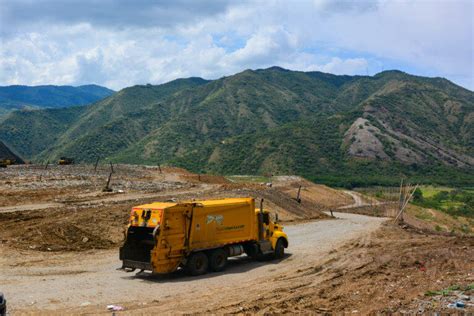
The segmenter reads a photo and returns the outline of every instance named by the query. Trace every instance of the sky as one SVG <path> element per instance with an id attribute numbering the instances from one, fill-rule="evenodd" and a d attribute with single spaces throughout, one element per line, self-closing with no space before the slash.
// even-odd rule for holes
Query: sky
<path id="1" fill-rule="evenodd" d="M 397 69 L 416 75 L 445 78 L 474 91 L 474 43 L 473 34 L 474 0 L 415 0 L 411 1 L 379 0 L 292 0 L 231 1 L 137 0 L 0 0 L 0 85 L 41 85 L 45 84 L 66 85 L 99 84 L 116 90 L 136 84 L 159 84 L 178 78 L 196 76 L 208 79 L 215 79 L 245 70 L 278 66 L 292 70 L 329 72 L 334 74 L 373 75 L 384 70 Z"/>

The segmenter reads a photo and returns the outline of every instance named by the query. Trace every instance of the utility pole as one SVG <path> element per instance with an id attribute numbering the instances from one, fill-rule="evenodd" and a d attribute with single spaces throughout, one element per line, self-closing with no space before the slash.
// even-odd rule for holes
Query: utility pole
<path id="1" fill-rule="evenodd" d="M 100 159 L 100 157 L 97 157 L 94 167 L 94 171 L 96 172 L 97 171 L 97 167 Z"/>
<path id="2" fill-rule="evenodd" d="M 113 190 L 110 187 L 110 183 L 113 172 L 111 171 L 109 174 L 107 182 L 105 188 L 104 187 L 103 192 L 110 192 Z"/>
<path id="3" fill-rule="evenodd" d="M 301 203 L 301 200 L 300 195 L 302 186 L 300 185 L 298 189 L 297 198 L 296 196 L 296 201 L 299 203 Z"/>
<path id="4" fill-rule="evenodd" d="M 414 193 L 418 187 L 418 184 L 413 187 L 412 188 L 409 184 L 407 188 L 405 188 L 403 195 L 403 201 L 402 201 L 400 209 L 394 221 L 395 223 L 400 218 L 401 221 L 403 221 L 403 214 L 405 209 L 409 203 L 412 198 L 414 194 Z"/>
<path id="5" fill-rule="evenodd" d="M 46 163 L 44 170 L 47 170 L 49 163 L 49 159 Z M 42 181 L 43 172 L 41 172 L 40 175 L 40 181 Z"/>

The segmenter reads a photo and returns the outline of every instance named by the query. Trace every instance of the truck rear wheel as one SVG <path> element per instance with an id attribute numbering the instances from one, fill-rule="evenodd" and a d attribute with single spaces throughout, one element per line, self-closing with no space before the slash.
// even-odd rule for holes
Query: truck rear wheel
<path id="1" fill-rule="evenodd" d="M 206 273 L 208 268 L 208 258 L 206 254 L 202 252 L 198 252 L 191 254 L 186 264 L 186 269 L 189 274 L 194 276 L 201 275 Z"/>
<path id="2" fill-rule="evenodd" d="M 274 251 L 274 258 L 277 259 L 282 259 L 284 256 L 284 242 L 282 238 L 280 238 L 279 240 L 278 238 Z"/>
<path id="3" fill-rule="evenodd" d="M 220 249 L 216 249 L 211 252 L 209 259 L 209 266 L 211 271 L 217 272 L 222 271 L 225 269 L 227 262 L 227 254 L 225 250 L 221 248 Z"/>

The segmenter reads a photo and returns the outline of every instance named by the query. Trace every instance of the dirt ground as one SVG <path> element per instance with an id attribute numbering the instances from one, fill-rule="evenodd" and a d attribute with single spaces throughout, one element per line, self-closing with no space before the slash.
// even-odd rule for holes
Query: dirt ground
<path id="1" fill-rule="evenodd" d="M 472 290 L 467 287 L 474 284 L 473 238 L 434 235 L 386 223 L 386 218 L 350 214 L 352 208 L 367 207 L 367 202 L 359 194 L 332 189 L 294 176 L 272 177 L 272 185 L 256 183 L 233 183 L 219 176 L 193 174 L 182 169 L 124 165 L 115 165 L 111 183 L 112 192 L 103 192 L 111 167 L 103 164 L 96 172 L 91 165 L 55 166 L 42 166 L 24 165 L 0 170 L 0 290 L 6 294 L 12 313 L 64 314 L 107 313 L 106 304 L 118 304 L 125 307 L 125 313 L 286 313 L 305 312 L 326 314 L 336 312 L 357 313 L 439 311 L 473 311 L 471 304 L 462 309 L 448 309 L 447 305 L 463 295 L 474 301 Z M 132 206 L 157 201 L 201 199 L 250 196 L 264 200 L 265 207 L 278 214 L 290 238 L 289 254 L 281 261 L 254 262 L 245 257 L 233 258 L 227 271 L 194 278 L 186 276 L 179 272 L 166 277 L 138 276 L 115 270 L 119 266 L 118 249 L 123 240 L 124 229 Z M 345 210 L 332 219 L 326 211 Z M 296 202 L 296 195 L 301 185 L 301 203 Z M 434 291 L 449 289 L 443 296 Z"/>
<path id="2" fill-rule="evenodd" d="M 275 297 L 269 293 L 258 299 L 235 306 L 227 306 L 214 311 L 229 313 L 243 311 L 263 313 L 298 313 L 303 312 L 367 314 L 417 313 L 421 314 L 438 312 L 449 313 L 474 313 L 474 239 L 470 238 L 429 235 L 409 228 L 404 228 L 385 222 L 381 228 L 362 238 L 352 241 L 332 252 L 325 259 L 303 269 L 299 269 L 289 279 L 294 285 L 299 281 L 301 285 L 286 295 Z M 448 304 L 461 300 L 465 299 L 466 308 L 459 309 L 448 308 Z"/>
<path id="3" fill-rule="evenodd" d="M 169 276 L 160 277 L 142 276 L 115 270 L 120 266 L 116 250 L 85 251 L 81 256 L 74 256 L 68 253 L 44 257 L 38 252 L 30 258 L 25 258 L 25 251 L 13 251 L 7 261 L 2 259 L 2 266 L 8 266 L 9 273 L 2 282 L 10 296 L 15 312 L 32 311 L 43 311 L 48 314 L 52 309 L 62 314 L 67 311 L 90 313 L 103 312 L 106 305 L 117 304 L 125 307 L 129 311 L 144 311 L 148 314 L 162 312 L 207 312 L 208 309 L 217 311 L 231 302 L 236 303 L 275 291 L 282 287 L 292 287 L 298 285 L 303 279 L 291 281 L 290 278 L 297 275 L 297 271 L 305 269 L 313 264 L 315 259 L 319 261 L 326 257 L 331 250 L 378 228 L 383 219 L 379 219 L 349 214 L 344 214 L 341 219 L 328 221 L 315 221 L 284 227 L 291 237 L 291 247 L 282 261 L 254 261 L 245 256 L 233 258 L 228 268 L 223 273 L 213 273 L 198 277 L 189 277 L 179 271 Z M 308 246 L 308 240 L 315 240 Z"/>
<path id="4" fill-rule="evenodd" d="M 314 200 L 304 199 L 301 204 L 285 192 L 291 191 L 297 182 L 306 180 L 297 177 L 286 187 L 282 185 L 274 188 L 259 184 L 231 184 L 222 177 L 205 175 L 199 177 L 179 168 L 162 168 L 162 172 L 156 167 L 118 165 L 114 167 L 111 184 L 112 192 L 103 192 L 109 173 L 109 168 L 103 165 L 96 173 L 93 166 L 50 166 L 45 170 L 36 166 L 13 166 L 0 173 L 0 226 L 0 244 L 15 248 L 45 251 L 76 251 L 117 247 L 122 241 L 124 228 L 132 206 L 157 201 L 204 199 L 220 197 L 244 197 L 251 196 L 259 199 L 264 198 L 264 206 L 277 213 L 283 222 L 328 217 L 322 212 L 338 205 L 341 192 L 325 187 L 319 190 L 326 200 L 320 203 Z M 333 204 L 327 201 L 333 196 Z"/>

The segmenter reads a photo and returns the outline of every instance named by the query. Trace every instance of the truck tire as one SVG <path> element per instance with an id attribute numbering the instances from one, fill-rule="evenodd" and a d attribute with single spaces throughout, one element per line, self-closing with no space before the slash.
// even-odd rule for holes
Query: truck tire
<path id="1" fill-rule="evenodd" d="M 284 256 L 284 242 L 282 238 L 280 238 L 279 240 L 278 238 L 274 251 L 274 258 L 277 259 L 282 259 Z"/>
<path id="2" fill-rule="evenodd" d="M 201 275 L 207 273 L 208 265 L 208 260 L 209 262 L 207 255 L 203 252 L 197 252 L 192 254 L 191 254 L 186 264 L 186 267 L 187 273 L 193 276 Z"/>
<path id="3" fill-rule="evenodd" d="M 227 262 L 227 253 L 224 249 L 220 248 L 212 251 L 209 257 L 209 267 L 211 271 L 217 272 L 222 271 L 225 269 Z"/>

